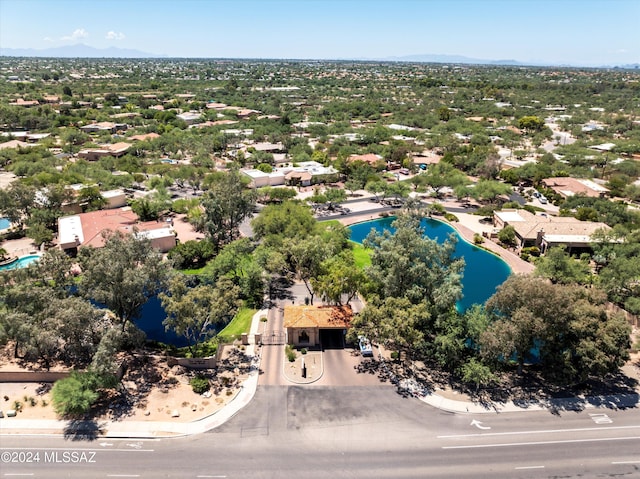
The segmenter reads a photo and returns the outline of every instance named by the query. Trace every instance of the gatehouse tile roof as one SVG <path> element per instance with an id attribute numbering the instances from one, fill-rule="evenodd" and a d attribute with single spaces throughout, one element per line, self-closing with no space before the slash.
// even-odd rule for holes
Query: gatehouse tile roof
<path id="1" fill-rule="evenodd" d="M 330 306 L 293 305 L 284 307 L 284 328 L 310 328 L 333 329 L 342 329 L 349 328 L 352 320 L 353 314 L 350 306 Z"/>

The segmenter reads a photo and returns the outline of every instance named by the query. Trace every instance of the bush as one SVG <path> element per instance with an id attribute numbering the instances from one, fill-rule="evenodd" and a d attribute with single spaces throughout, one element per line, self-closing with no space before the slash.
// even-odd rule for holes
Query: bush
<path id="1" fill-rule="evenodd" d="M 445 213 L 444 217 L 447 221 L 452 222 L 457 222 L 460 220 L 454 214 L 450 213 Z"/>
<path id="2" fill-rule="evenodd" d="M 498 234 L 498 238 L 501 243 L 508 245 L 515 245 L 516 239 L 515 230 L 513 226 L 509 225 L 501 230 Z"/>
<path id="3" fill-rule="evenodd" d="M 290 345 L 287 345 L 285 349 L 285 351 L 287 358 L 289 362 L 294 362 L 296 358 L 296 353 Z"/>
<path id="4" fill-rule="evenodd" d="M 302 355 L 306 355 L 307 354 L 307 350 L 306 348 L 302 348 L 300 352 L 301 352 Z"/>
<path id="5" fill-rule="evenodd" d="M 478 244 L 477 245 L 484 243 L 484 239 L 482 235 L 478 233 L 475 233 L 473 238 L 474 244 Z"/>
<path id="6" fill-rule="evenodd" d="M 78 416 L 87 413 L 98 398 L 97 385 L 97 379 L 93 373 L 84 373 L 72 372 L 69 377 L 56 381 L 51 391 L 53 405 L 56 413 L 62 416 Z"/>
<path id="7" fill-rule="evenodd" d="M 539 257 L 540 255 L 540 250 L 539 248 L 535 246 L 530 246 L 532 247 L 528 247 L 522 248 L 521 254 L 527 254 L 531 256 Z"/>
<path id="8" fill-rule="evenodd" d="M 190 380 L 190 384 L 194 393 L 198 394 L 202 394 L 210 389 L 210 385 L 209 380 L 205 377 L 201 375 L 198 375 Z"/>

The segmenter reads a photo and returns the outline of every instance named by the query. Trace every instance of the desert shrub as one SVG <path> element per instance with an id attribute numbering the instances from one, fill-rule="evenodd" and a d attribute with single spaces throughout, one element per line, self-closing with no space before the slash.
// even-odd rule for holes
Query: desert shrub
<path id="1" fill-rule="evenodd" d="M 209 380 L 205 377 L 201 375 L 198 375 L 190 380 L 190 384 L 194 393 L 198 394 L 202 394 L 210 389 L 210 385 Z"/>
<path id="2" fill-rule="evenodd" d="M 452 222 L 457 222 L 460 220 L 454 214 L 450 213 L 445 213 L 444 217 L 447 221 Z"/>
<path id="3" fill-rule="evenodd" d="M 296 351 L 289 345 L 287 345 L 285 351 L 285 353 L 289 362 L 294 362 L 296 358 Z"/>

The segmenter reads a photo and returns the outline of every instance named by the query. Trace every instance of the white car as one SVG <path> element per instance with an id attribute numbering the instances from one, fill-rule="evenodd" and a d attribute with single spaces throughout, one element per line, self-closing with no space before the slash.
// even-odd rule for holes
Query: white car
<path id="1" fill-rule="evenodd" d="M 372 346 L 369 340 L 364 336 L 359 336 L 358 339 L 359 348 L 362 356 L 365 357 L 373 357 L 373 351 Z"/>

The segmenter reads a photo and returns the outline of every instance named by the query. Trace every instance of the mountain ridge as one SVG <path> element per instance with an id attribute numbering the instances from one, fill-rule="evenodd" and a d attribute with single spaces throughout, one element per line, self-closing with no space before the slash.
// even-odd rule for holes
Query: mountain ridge
<path id="1" fill-rule="evenodd" d="M 557 63 L 540 61 L 526 62 L 513 59 L 500 59 L 496 60 L 475 58 L 462 55 L 438 54 L 415 54 L 411 55 L 392 56 L 376 58 L 342 58 L 333 60 L 350 61 L 405 62 L 480 65 L 511 66 L 569 67 L 600 68 L 640 69 L 640 63 L 613 65 L 592 65 L 565 63 Z M 107 48 L 97 48 L 81 43 L 77 44 L 43 49 L 23 48 L 0 48 L 0 56 L 9 57 L 65 58 L 146 58 L 172 58 L 165 54 L 158 54 L 146 52 L 135 49 L 129 49 L 112 46 Z"/>

